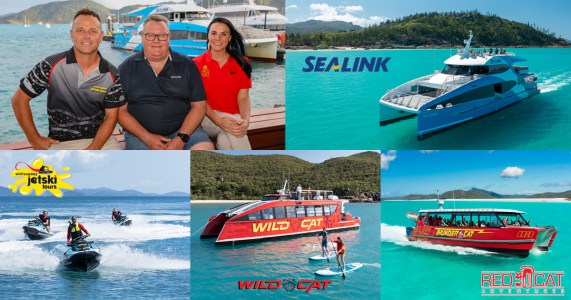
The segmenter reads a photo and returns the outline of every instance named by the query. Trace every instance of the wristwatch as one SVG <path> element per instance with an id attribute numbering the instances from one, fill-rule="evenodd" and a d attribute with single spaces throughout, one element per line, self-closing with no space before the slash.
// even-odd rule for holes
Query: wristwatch
<path id="1" fill-rule="evenodd" d="M 181 133 L 180 132 L 176 135 L 185 143 L 187 143 L 189 141 L 190 137 L 190 135 Z"/>

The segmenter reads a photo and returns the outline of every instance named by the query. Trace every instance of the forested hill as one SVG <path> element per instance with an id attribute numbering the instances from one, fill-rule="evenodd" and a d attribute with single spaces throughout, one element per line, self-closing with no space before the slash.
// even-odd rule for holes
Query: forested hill
<path id="1" fill-rule="evenodd" d="M 528 47 L 569 46 L 569 43 L 549 30 L 537 27 L 533 24 L 526 24 L 508 20 L 492 14 L 483 14 L 477 11 L 468 11 L 464 12 L 452 12 L 440 13 L 434 12 L 414 14 L 403 18 L 388 21 L 359 31 L 328 33 L 315 32 L 306 34 L 288 34 L 288 46 L 307 46 L 318 47 L 343 46 L 381 48 L 428 46 L 438 47 L 461 47 L 472 29 L 474 36 L 472 44 L 473 48 L 482 47 L 513 47 L 517 46 Z"/>
<path id="2" fill-rule="evenodd" d="M 67 24 L 71 23 L 73 17 L 77 11 L 83 8 L 89 8 L 98 13 L 104 23 L 108 16 L 114 14 L 109 9 L 96 2 L 81 0 L 74 0 L 72 1 L 58 1 L 34 6 L 21 12 L 0 17 L 0 23 L 24 24 L 25 18 L 30 24 L 34 24 L 38 22 L 49 23 L 60 23 Z"/>
<path id="3" fill-rule="evenodd" d="M 513 195 L 503 195 L 494 192 L 476 188 L 474 188 L 467 190 L 457 190 L 447 191 L 439 195 L 439 199 L 513 199 L 536 198 L 562 198 L 570 200 L 571 198 L 571 191 L 539 193 L 528 195 L 519 194 Z M 416 200 L 437 199 L 437 194 L 426 194 L 424 195 L 414 194 L 396 197 L 383 197 L 383 200 L 392 200 L 396 199 L 403 200 Z"/>
<path id="4" fill-rule="evenodd" d="M 290 188 L 293 192 L 299 183 L 304 188 L 333 190 L 335 194 L 341 197 L 348 196 L 357 196 L 363 192 L 379 193 L 380 179 L 380 154 L 376 152 L 364 152 L 350 156 L 330 159 L 318 164 L 314 164 L 292 156 L 284 155 L 228 155 L 205 151 L 193 151 L 191 157 L 191 199 L 260 199 L 265 194 L 274 193 L 283 186 L 284 179 L 289 178 L 290 182 Z"/>

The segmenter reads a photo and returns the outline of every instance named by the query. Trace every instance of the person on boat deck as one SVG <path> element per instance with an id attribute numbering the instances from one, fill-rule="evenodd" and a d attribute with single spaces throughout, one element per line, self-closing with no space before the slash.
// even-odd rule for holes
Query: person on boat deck
<path id="1" fill-rule="evenodd" d="M 323 230 L 317 234 L 317 236 L 321 236 L 321 244 L 323 255 L 323 257 L 328 257 L 329 255 L 329 251 L 327 247 L 328 241 L 327 236 L 328 234 L 325 227 L 323 227 Z"/>
<path id="2" fill-rule="evenodd" d="M 247 135 L 251 111 L 249 90 L 252 86 L 251 74 L 252 67 L 245 55 L 243 37 L 235 28 L 230 21 L 224 18 L 214 18 L 209 25 L 207 31 L 208 35 L 207 46 L 208 50 L 194 59 L 200 72 L 206 92 L 207 100 L 206 116 L 202 122 L 202 126 L 209 137 L 216 137 L 216 149 L 231 150 L 250 150 L 251 146 Z"/>
<path id="3" fill-rule="evenodd" d="M 83 231 L 85 234 L 89 234 L 89 233 L 85 227 L 77 221 L 77 217 L 76 216 L 72 216 L 70 225 L 68 226 L 67 237 L 67 241 L 68 245 L 70 245 L 70 241 L 82 236 L 83 236 Z"/>
<path id="4" fill-rule="evenodd" d="M 18 88 L 12 98 L 12 106 L 17 120 L 33 149 L 48 149 L 52 150 L 69 149 L 100 149 L 109 150 L 122 149 L 112 133 L 117 123 L 118 107 L 124 105 L 125 101 L 120 91 L 119 74 L 117 68 L 102 57 L 97 49 L 104 35 L 99 14 L 87 8 L 78 11 L 74 16 L 70 33 L 73 47 L 67 51 L 49 56 L 39 63 L 21 80 Z M 34 122 L 30 105 L 30 101 L 41 94 L 47 89 L 47 111 L 49 127 L 48 137 L 40 135 Z"/>
<path id="5" fill-rule="evenodd" d="M 192 60 L 181 54 L 170 49 L 170 39 L 169 22 L 166 17 L 159 15 L 149 15 L 143 23 L 142 40 L 142 51 L 128 58 L 119 66 L 122 88 L 127 104 L 120 108 L 118 122 L 125 130 L 125 142 L 127 150 L 211 150 L 215 147 L 199 125 L 206 112 L 206 96 L 198 70 Z"/>
<path id="6" fill-rule="evenodd" d="M 296 187 L 297 200 L 302 200 L 302 189 L 301 185 L 298 184 L 297 189 Z"/>
<path id="7" fill-rule="evenodd" d="M 38 215 L 38 217 L 48 232 L 50 232 L 50 227 L 51 219 L 48 215 L 48 211 L 44 210 L 42 214 Z"/>
<path id="8" fill-rule="evenodd" d="M 116 208 L 113 208 L 112 215 L 112 220 L 115 224 L 116 223 L 122 220 L 124 217 L 121 211 L 117 211 Z"/>
<path id="9" fill-rule="evenodd" d="M 346 251 L 345 245 L 342 240 L 340 236 L 338 236 L 336 241 L 334 241 L 336 244 L 337 253 L 337 257 L 338 267 L 340 268 L 342 263 L 342 269 L 345 270 L 345 259 L 344 259 Z"/>

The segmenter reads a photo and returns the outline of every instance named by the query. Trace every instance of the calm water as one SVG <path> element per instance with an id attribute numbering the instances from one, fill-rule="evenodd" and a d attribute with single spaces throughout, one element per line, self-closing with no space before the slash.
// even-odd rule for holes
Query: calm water
<path id="1" fill-rule="evenodd" d="M 571 54 L 571 49 L 507 49 L 529 60 L 519 65 L 527 65 L 530 71 L 536 73 L 542 93 L 491 115 L 456 127 L 440 133 L 421 141 L 416 140 L 416 118 L 406 120 L 379 127 L 379 100 L 388 90 L 415 78 L 432 73 L 444 67 L 443 61 L 453 54 L 448 50 L 384 50 L 340 51 L 288 51 L 286 73 L 287 116 L 286 141 L 289 149 L 499 149 L 570 149 L 571 142 L 567 135 L 571 129 L 571 109 L 568 104 L 571 97 L 571 69 L 567 62 Z M 351 62 L 357 57 L 392 57 L 387 64 L 388 72 L 329 72 L 307 73 L 301 71 L 306 65 L 304 61 L 309 56 L 338 57 L 340 61 L 345 57 L 349 57 Z"/>
<path id="2" fill-rule="evenodd" d="M 69 197 L 60 199 L 39 197 L 13 198 L 5 197 L 0 199 L 0 287 L 0 299 L 34 299 L 47 297 L 55 299 L 114 299 L 118 297 L 125 297 L 131 299 L 189 299 L 190 295 L 190 210 L 188 198 L 79 198 Z M 102 257 L 101 266 L 88 273 L 66 271 L 58 268 L 59 257 L 55 249 L 59 245 L 65 245 L 67 229 L 67 222 L 72 214 L 78 215 L 80 221 L 91 234 L 91 239 L 101 249 Z M 40 213 L 44 209 L 49 210 L 54 236 L 42 241 L 29 241 L 21 229 L 33 215 Z M 126 213 L 134 221 L 131 227 L 117 227 L 110 220 L 110 214 L 114 207 Z"/>
<path id="3" fill-rule="evenodd" d="M 311 236 L 271 241 L 259 242 L 234 246 L 214 246 L 215 239 L 200 239 L 201 227 L 205 225 L 209 217 L 237 204 L 199 204 L 191 203 L 193 232 L 191 237 L 192 257 L 191 283 L 192 287 L 192 299 L 209 299 L 215 294 L 217 298 L 248 299 L 279 299 L 305 297 L 319 297 L 319 299 L 378 299 L 380 291 L 380 261 L 379 257 L 380 249 L 377 242 L 379 238 L 379 204 L 348 204 L 345 209 L 363 220 L 359 231 L 345 231 L 340 233 L 346 244 L 347 250 L 346 263 L 357 262 L 365 263 L 362 268 L 346 275 L 346 279 L 342 280 L 341 276 L 328 278 L 316 277 L 314 271 L 336 265 L 335 258 L 330 262 L 309 262 L 308 257 L 321 253 L 316 236 Z M 324 290 L 313 290 L 309 293 L 297 290 L 288 293 L 282 288 L 274 291 L 262 290 L 238 290 L 238 280 L 280 280 L 284 278 L 307 279 L 330 279 L 334 281 Z M 339 234 L 333 233 L 333 238 Z"/>
<path id="4" fill-rule="evenodd" d="M 69 34 L 70 24 L 53 24 L 51 30 L 39 25 L 33 25 L 28 28 L 18 25 L 0 24 L 0 32 L 3 36 L 3 43 L 0 53 L 0 143 L 3 144 L 17 141 L 25 140 L 25 136 L 21 130 L 14 116 L 11 106 L 11 98 L 20 81 L 36 64 L 49 55 L 67 50 L 72 46 Z M 268 63 L 253 62 L 253 87 L 250 91 L 251 100 L 253 108 L 267 108 L 285 104 L 284 66 Z M 47 92 L 30 101 L 35 122 L 41 134 L 46 135 L 48 130 L 46 107 Z M 99 48 L 104 58 L 117 66 L 125 59 L 133 54 L 132 52 L 111 48 L 109 42 L 102 42 Z"/>
<path id="5" fill-rule="evenodd" d="M 404 216 L 406 212 L 416 212 L 420 209 L 436 208 L 435 201 L 391 201 L 382 203 L 381 246 L 382 267 L 381 282 L 382 286 L 381 299 L 460 299 L 481 299 L 480 276 L 482 271 L 518 271 L 522 265 L 532 265 L 536 271 L 564 271 L 563 286 L 568 287 L 571 283 L 569 276 L 571 272 L 571 222 L 569 218 L 571 203 L 548 203 L 496 202 L 456 202 L 455 208 L 508 208 L 527 212 L 526 217 L 530 220 L 532 225 L 554 225 L 558 232 L 550 252 L 546 253 L 533 252 L 526 258 L 504 257 L 473 249 L 428 244 L 408 241 L 405 236 L 405 228 L 412 225 L 411 221 Z M 453 203 L 448 201 L 444 208 L 454 208 Z"/>

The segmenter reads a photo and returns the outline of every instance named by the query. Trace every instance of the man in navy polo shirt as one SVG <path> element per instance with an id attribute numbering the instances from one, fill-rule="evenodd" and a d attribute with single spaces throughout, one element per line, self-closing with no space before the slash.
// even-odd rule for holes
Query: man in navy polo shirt
<path id="1" fill-rule="evenodd" d="M 170 33 L 167 19 L 159 15 L 151 15 L 143 22 L 143 31 L 141 35 L 144 50 L 132 56 L 125 60 L 119 67 L 123 92 L 127 102 L 119 111 L 119 123 L 125 130 L 125 141 L 127 149 L 140 150 L 146 149 L 161 150 L 171 149 L 176 150 L 211 150 L 215 147 L 200 126 L 206 111 L 206 97 L 199 72 L 192 60 L 181 54 L 170 50 Z"/>
<path id="2" fill-rule="evenodd" d="M 74 45 L 70 50 L 49 56 L 34 67 L 34 69 L 21 80 L 19 87 L 13 96 L 12 103 L 15 115 L 33 149 L 93 149 L 116 150 L 122 148 L 111 134 L 116 125 L 118 116 L 118 108 L 126 103 L 120 89 L 118 69 L 103 58 L 97 50 L 103 38 L 102 25 L 98 14 L 88 9 L 80 9 L 74 17 L 70 34 Z M 47 106 L 49 133 L 47 137 L 40 135 L 34 123 L 30 106 L 30 100 L 48 89 Z"/>

